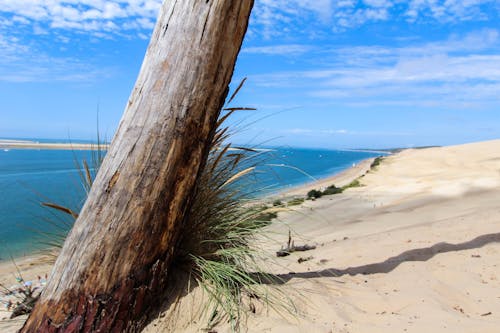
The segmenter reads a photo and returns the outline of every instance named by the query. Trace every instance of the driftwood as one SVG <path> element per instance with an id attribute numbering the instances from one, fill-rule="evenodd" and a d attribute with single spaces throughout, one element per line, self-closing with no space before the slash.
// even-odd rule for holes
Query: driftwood
<path id="1" fill-rule="evenodd" d="M 284 257 L 289 255 L 294 252 L 305 251 L 316 249 L 316 245 L 312 245 L 304 244 L 306 245 L 296 246 L 294 243 L 291 236 L 291 232 L 289 231 L 287 247 L 283 248 L 276 252 L 276 256 L 279 257 Z"/>
<path id="2" fill-rule="evenodd" d="M 20 303 L 16 305 L 12 311 L 10 318 L 11 319 L 27 314 L 31 312 L 36 302 L 38 301 L 39 295 L 34 297 L 31 293 L 30 294 L 26 294 L 24 298 Z"/>
<path id="3" fill-rule="evenodd" d="M 182 224 L 194 198 L 196 184 L 205 164 L 221 108 L 225 99 L 237 56 L 246 30 L 253 0 L 166 0 L 163 5 L 137 81 L 128 102 L 124 115 L 83 208 L 59 255 L 47 285 L 21 332 L 139 332 L 160 305 L 167 286 L 167 278 Z"/>

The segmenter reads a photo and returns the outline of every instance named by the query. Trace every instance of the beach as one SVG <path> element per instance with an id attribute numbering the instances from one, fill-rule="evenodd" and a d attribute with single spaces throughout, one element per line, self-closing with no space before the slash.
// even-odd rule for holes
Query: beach
<path id="1" fill-rule="evenodd" d="M 257 306 L 255 312 L 250 314 L 243 326 L 250 332 L 498 332 L 500 321 L 500 140 L 417 150 L 410 149 L 384 158 L 379 166 L 372 168 L 370 159 L 339 175 L 281 193 L 276 197 L 284 199 L 305 195 L 312 188 L 324 188 L 332 184 L 343 186 L 358 178 L 362 186 L 350 188 L 340 194 L 325 196 L 313 201 L 309 200 L 289 211 L 281 212 L 266 230 L 267 237 L 258 241 L 270 257 L 266 263 L 270 273 L 280 278 L 283 284 L 275 286 L 286 293 L 297 309 L 294 314 L 278 312 L 271 308 Z M 199 290 L 194 290 L 179 305 L 175 332 L 199 332 L 192 308 L 199 296 Z M 28 281 L 47 271 L 51 267 L 33 257 L 19 265 Z M 306 244 L 317 246 L 312 250 L 294 253 L 282 258 L 270 258 L 287 242 L 289 231 L 296 245 Z M 146 328 L 144 332 L 165 332 L 169 327 L 168 316 L 161 316 Z M 19 328 L 25 316 L 13 321 L 0 321 L 0 332 L 12 332 Z M 12 280 L 12 265 L 0 265 L 0 281 L 6 285 Z M 229 325 L 219 324 L 213 332 L 231 332 Z"/>
<path id="2" fill-rule="evenodd" d="M 0 149 L 6 149 L 4 150 L 13 149 L 42 149 L 65 150 L 90 150 L 105 149 L 109 148 L 107 144 L 98 144 L 76 143 L 49 143 L 33 141 L 23 140 L 14 140 L 0 139 Z"/>

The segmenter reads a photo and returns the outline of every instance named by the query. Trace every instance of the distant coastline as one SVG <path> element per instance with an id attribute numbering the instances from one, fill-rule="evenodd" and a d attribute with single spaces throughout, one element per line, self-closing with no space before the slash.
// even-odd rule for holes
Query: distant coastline
<path id="1" fill-rule="evenodd" d="M 430 145 L 428 146 L 417 146 L 413 147 L 395 148 L 388 148 L 374 149 L 368 148 L 352 149 L 352 151 L 365 152 L 381 153 L 388 154 L 395 154 L 401 152 L 405 150 L 411 149 L 422 150 L 420 149 L 438 148 L 443 146 L 435 145 Z"/>
<path id="2" fill-rule="evenodd" d="M 44 142 L 25 140 L 0 139 L 0 149 L 4 150 L 13 149 L 40 149 L 63 150 L 87 150 L 108 149 L 109 144 L 103 144 L 81 143 L 58 143 Z"/>

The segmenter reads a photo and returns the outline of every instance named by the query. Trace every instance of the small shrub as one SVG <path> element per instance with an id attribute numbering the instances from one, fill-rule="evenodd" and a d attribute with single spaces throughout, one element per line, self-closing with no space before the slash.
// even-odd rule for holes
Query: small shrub
<path id="1" fill-rule="evenodd" d="M 256 216 L 255 220 L 259 222 L 270 222 L 272 219 L 277 218 L 278 214 L 275 212 L 265 212 L 263 213 L 262 213 L 257 216 Z"/>
<path id="2" fill-rule="evenodd" d="M 383 159 L 384 158 L 380 156 L 380 157 L 375 158 L 375 159 L 370 166 L 371 170 L 372 169 L 380 165 L 380 164 Z"/>
<path id="3" fill-rule="evenodd" d="M 341 189 L 345 190 L 349 188 L 361 187 L 363 186 L 359 180 L 360 179 L 357 179 L 353 181 L 347 185 L 346 185 Z"/>
<path id="4" fill-rule="evenodd" d="M 307 193 L 307 198 L 310 199 L 315 199 L 319 198 L 324 194 L 320 191 L 315 189 L 311 190 Z"/>
<path id="5" fill-rule="evenodd" d="M 334 185 L 330 185 L 321 193 L 324 195 L 331 195 L 338 194 L 343 192 L 343 188 L 339 188 Z"/>
<path id="6" fill-rule="evenodd" d="M 303 198 L 295 198 L 287 202 L 287 206 L 296 206 L 301 204 L 306 200 Z"/>
<path id="7" fill-rule="evenodd" d="M 283 202 L 280 200 L 278 199 L 274 201 L 273 204 L 274 207 L 278 207 L 283 206 Z"/>

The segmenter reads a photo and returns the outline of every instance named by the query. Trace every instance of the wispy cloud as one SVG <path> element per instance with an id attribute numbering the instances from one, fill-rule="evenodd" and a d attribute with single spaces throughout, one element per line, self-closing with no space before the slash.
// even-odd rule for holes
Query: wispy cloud
<path id="1" fill-rule="evenodd" d="M 408 1 L 398 0 L 256 0 L 252 18 L 252 31 L 268 38 L 276 35 L 301 33 L 310 35 L 325 33 L 315 29 L 305 29 L 305 25 L 329 27 L 332 32 L 352 27 L 356 27 L 368 22 L 386 21 L 392 19 L 397 19 L 402 16 L 411 22 L 434 20 L 440 22 L 480 20 L 490 17 L 498 18 L 500 4 L 495 0 L 412 0 Z M 66 30 L 79 32 L 111 35 L 118 34 L 123 36 L 130 32 L 135 32 L 134 36 L 141 36 L 143 32 L 151 30 L 163 0 L 3 0 L 0 12 L 4 18 L 0 23 L 0 28 L 10 22 L 31 27 Z"/>
<path id="2" fill-rule="evenodd" d="M 372 131 L 358 131 L 342 129 L 323 129 L 301 128 L 282 129 L 281 133 L 285 135 L 299 135 L 303 137 L 309 136 L 310 137 L 327 137 L 343 135 L 344 136 L 372 136 L 380 134 L 388 135 L 393 136 L 407 136 L 412 135 L 412 133 L 406 132 L 401 132 L 393 131 L 389 133 L 388 132 Z"/>
<path id="3" fill-rule="evenodd" d="M 407 19 L 412 22 L 420 20 L 424 20 L 430 18 L 442 22 L 458 21 L 477 20 L 485 19 L 493 13 L 486 11 L 482 6 L 487 4 L 498 5 L 498 1 L 494 0 L 447 0 L 443 1 L 429 0 L 413 0 L 409 2 L 406 12 Z"/>
<path id="4" fill-rule="evenodd" d="M 468 107 L 500 102 L 500 74 L 499 35 L 498 31 L 489 29 L 471 33 L 463 36 L 452 35 L 449 39 L 439 42 L 409 45 L 405 47 L 367 46 L 348 47 L 326 51 L 320 54 L 310 54 L 310 59 L 321 59 L 321 66 L 307 70 L 270 73 L 265 75 L 257 75 L 252 78 L 257 84 L 267 88 L 285 87 L 294 91 L 298 90 L 323 100 L 358 107 L 388 106 L 407 107 Z"/>
<path id="5" fill-rule="evenodd" d="M 153 26 L 162 0 L 117 0 L 113 1 L 95 0 L 3 0 L 0 9 L 7 21 L 14 21 L 18 24 L 32 27 L 36 29 L 44 28 L 51 29 L 69 30 L 73 32 L 78 32 L 108 34 L 123 34 L 127 31 L 133 31 L 150 30 Z M 0 21 L 0 28 L 7 23 Z"/>
<path id="6" fill-rule="evenodd" d="M 114 70 L 93 64 L 89 59 L 58 51 L 65 50 L 68 43 L 73 42 L 80 47 L 86 47 L 82 42 L 82 38 L 89 44 L 100 40 L 119 39 L 147 39 L 152 29 L 162 0 L 3 0 L 0 9 L 0 81 L 17 82 L 37 82 L 64 81 L 85 82 L 109 76 Z"/>
<path id="7" fill-rule="evenodd" d="M 313 47 L 308 45 L 292 44 L 284 44 L 282 45 L 278 45 L 255 47 L 247 47 L 242 50 L 243 53 L 263 54 L 268 55 L 279 55 L 296 56 L 301 55 L 313 49 Z"/>
<path id="8" fill-rule="evenodd" d="M 16 37 L 4 37 L 0 35 L 0 81 L 9 82 L 41 82 L 60 81 L 87 82 L 100 78 L 109 76 L 112 70 L 108 68 L 98 68 L 80 60 L 72 58 L 51 56 L 44 52 L 36 50 L 32 45 L 26 44 Z"/>
<path id="9" fill-rule="evenodd" d="M 331 31 L 340 32 L 350 28 L 358 27 L 366 23 L 403 19 L 412 23 L 433 21 L 437 23 L 444 23 L 473 20 L 479 21 L 491 18 L 498 19 L 500 8 L 499 0 L 412 0 L 408 1 L 398 0 L 265 0 L 256 1 L 253 19 L 254 24 L 260 28 L 252 31 L 259 33 L 267 39 L 282 35 L 310 34 L 312 38 L 321 33 L 316 29 L 305 29 L 303 25 L 316 26 L 329 26 Z"/>

